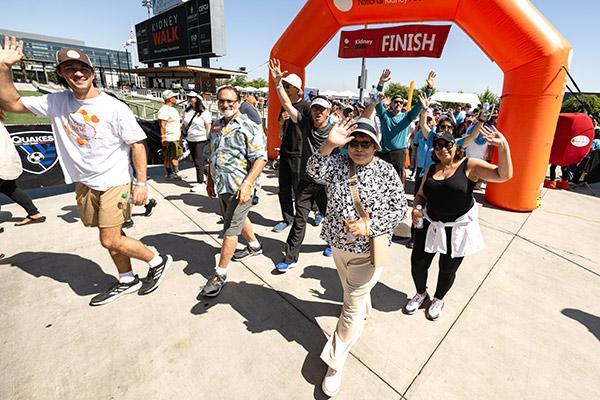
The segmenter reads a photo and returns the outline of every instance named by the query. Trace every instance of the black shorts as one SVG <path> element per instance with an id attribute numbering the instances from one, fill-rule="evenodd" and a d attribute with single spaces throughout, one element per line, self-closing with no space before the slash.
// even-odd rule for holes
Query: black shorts
<path id="1" fill-rule="evenodd" d="M 401 178 L 403 173 L 408 149 L 403 147 L 403 149 L 393 150 L 385 154 L 383 154 L 381 158 L 385 161 L 389 162 L 394 168 Z"/>

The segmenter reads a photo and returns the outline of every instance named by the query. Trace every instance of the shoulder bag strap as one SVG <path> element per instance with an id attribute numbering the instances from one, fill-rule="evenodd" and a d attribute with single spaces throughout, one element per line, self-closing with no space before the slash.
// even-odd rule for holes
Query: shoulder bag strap
<path id="1" fill-rule="evenodd" d="M 184 134 L 184 136 L 187 136 L 187 134 L 191 125 L 192 122 L 198 113 L 196 110 L 194 114 L 188 123 L 187 124 Z"/>
<path id="2" fill-rule="evenodd" d="M 349 184 L 352 198 L 355 209 L 356 209 L 361 217 L 367 220 L 370 218 L 366 213 L 360 201 L 358 190 L 358 178 L 356 172 L 356 167 L 353 161 L 349 158 Z"/>

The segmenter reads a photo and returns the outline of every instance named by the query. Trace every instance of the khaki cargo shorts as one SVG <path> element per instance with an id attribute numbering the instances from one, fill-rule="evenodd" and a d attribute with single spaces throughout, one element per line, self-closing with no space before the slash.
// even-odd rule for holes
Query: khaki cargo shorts
<path id="1" fill-rule="evenodd" d="M 131 184 L 130 183 L 119 186 L 111 187 L 104 191 L 100 191 L 92 189 L 81 183 L 77 183 L 75 189 L 78 213 L 84 225 L 88 227 L 110 228 L 123 225 L 125 219 L 124 214 L 127 208 L 127 198 L 122 198 L 122 194 L 130 195 Z"/>

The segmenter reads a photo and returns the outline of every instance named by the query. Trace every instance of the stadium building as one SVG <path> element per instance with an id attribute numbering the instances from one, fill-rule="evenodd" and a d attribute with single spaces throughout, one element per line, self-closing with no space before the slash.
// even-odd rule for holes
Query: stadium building
<path id="1" fill-rule="evenodd" d="M 9 36 L 14 36 L 19 40 L 23 40 L 25 57 L 24 64 L 15 66 L 15 81 L 34 80 L 43 83 L 48 83 L 50 76 L 54 74 L 55 66 L 55 52 L 61 48 L 70 47 L 79 49 L 89 56 L 95 68 L 98 81 L 103 87 L 115 87 L 125 84 L 135 83 L 137 76 L 128 72 L 131 68 L 131 57 L 129 52 L 86 46 L 83 41 L 23 32 L 14 31 L 0 28 L 0 37 Z M 137 86 L 141 85 L 144 80 L 138 78 Z M 22 68 L 25 67 L 26 75 L 23 75 Z"/>

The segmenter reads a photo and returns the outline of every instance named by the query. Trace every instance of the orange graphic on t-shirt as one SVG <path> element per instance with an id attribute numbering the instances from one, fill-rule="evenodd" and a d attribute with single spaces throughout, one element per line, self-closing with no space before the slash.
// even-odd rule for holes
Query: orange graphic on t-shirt
<path id="1" fill-rule="evenodd" d="M 70 113 L 68 119 L 64 117 L 61 117 L 63 125 L 67 133 L 75 139 L 78 145 L 82 146 L 88 143 L 89 140 L 95 138 L 96 132 L 96 125 L 101 121 L 96 115 L 88 113 L 85 109 L 81 108 L 74 113 Z"/>

